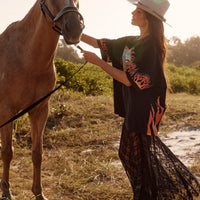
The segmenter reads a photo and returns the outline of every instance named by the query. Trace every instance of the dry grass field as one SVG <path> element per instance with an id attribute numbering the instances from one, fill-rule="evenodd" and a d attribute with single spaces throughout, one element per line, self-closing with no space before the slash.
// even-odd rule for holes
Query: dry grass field
<path id="1" fill-rule="evenodd" d="M 73 93 L 60 91 L 51 97 L 49 118 L 44 135 L 44 147 L 42 171 L 42 176 L 43 190 L 46 197 L 50 200 L 128 200 L 132 199 L 132 191 L 125 173 L 118 158 L 118 147 L 123 119 L 113 114 L 113 100 L 111 96 L 85 96 L 78 93 Z M 31 143 L 28 117 L 25 115 L 16 121 L 13 142 L 15 151 L 13 160 L 11 164 L 10 176 L 11 190 L 15 200 L 29 200 L 34 199 L 33 195 L 31 191 L 32 177 Z M 181 93 L 179 94 L 169 94 L 167 98 L 168 109 L 163 120 L 161 128 L 161 134 L 165 134 L 179 130 L 200 130 L 200 96 L 195 96 Z M 199 155 L 195 155 L 197 159 L 191 169 L 196 175 L 200 176 L 200 163 L 198 159 Z M 2 173 L 1 167 L 0 174 Z"/>

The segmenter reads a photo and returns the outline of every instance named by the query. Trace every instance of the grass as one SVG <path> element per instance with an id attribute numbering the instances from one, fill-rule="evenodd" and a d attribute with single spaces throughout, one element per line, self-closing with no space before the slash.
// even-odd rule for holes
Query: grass
<path id="1" fill-rule="evenodd" d="M 173 64 L 166 64 L 166 73 L 170 81 L 171 89 L 175 92 L 186 92 L 192 94 L 200 94 L 200 78 L 199 80 L 200 75 L 200 71 L 198 68 L 199 66 L 194 67 L 188 66 L 182 66 L 178 67 Z"/>
<path id="2" fill-rule="evenodd" d="M 185 93 L 177 93 L 175 94 L 168 94 L 167 97 L 167 108 L 166 112 L 162 121 L 161 132 L 163 133 L 167 133 L 177 131 L 185 130 L 189 131 L 194 130 L 200 130 L 200 101 L 200 96 L 198 95 L 192 95 Z"/>
<path id="3" fill-rule="evenodd" d="M 44 135 L 44 149 L 42 171 L 42 181 L 44 194 L 51 200 L 128 200 L 132 199 L 132 192 L 129 182 L 120 162 L 118 156 L 118 147 L 123 119 L 113 114 L 113 101 L 112 96 L 86 96 L 82 94 L 63 91 L 60 91 L 51 97 L 49 117 Z M 15 149 L 14 159 L 11 164 L 11 171 L 10 180 L 12 193 L 16 200 L 29 200 L 34 199 L 33 195 L 31 191 L 32 177 L 31 144 L 28 116 L 24 116 L 15 123 L 15 132 L 13 140 Z M 167 99 L 168 109 L 163 120 L 161 127 L 161 132 L 163 134 L 182 129 L 200 129 L 200 96 L 196 96 L 182 93 L 180 94 L 169 94 Z M 200 175 L 199 160 L 197 159 L 191 169 L 195 174 Z"/>

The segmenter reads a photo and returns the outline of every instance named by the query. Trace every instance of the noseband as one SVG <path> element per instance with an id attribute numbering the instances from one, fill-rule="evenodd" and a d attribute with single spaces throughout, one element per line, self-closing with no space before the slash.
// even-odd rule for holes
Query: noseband
<path id="1" fill-rule="evenodd" d="M 62 32 L 60 27 L 59 27 L 55 24 L 57 20 L 59 20 L 63 15 L 67 13 L 74 12 L 80 17 L 80 21 L 84 29 L 84 21 L 83 17 L 78 10 L 79 9 L 75 7 L 71 7 L 71 6 L 65 8 L 56 15 L 56 17 L 54 17 L 48 8 L 45 3 L 45 0 L 40 0 L 40 3 L 41 9 L 44 15 L 45 15 L 45 13 L 51 18 L 54 23 L 53 27 L 52 25 L 53 30 L 57 32 L 61 35 L 62 35 Z"/>

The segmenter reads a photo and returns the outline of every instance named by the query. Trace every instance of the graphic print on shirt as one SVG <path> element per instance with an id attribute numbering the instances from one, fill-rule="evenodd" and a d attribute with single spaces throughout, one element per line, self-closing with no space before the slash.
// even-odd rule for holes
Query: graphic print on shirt
<path id="1" fill-rule="evenodd" d="M 122 54 L 123 66 L 123 70 L 127 73 L 129 74 L 132 79 L 132 80 L 141 90 L 146 89 L 151 87 L 151 83 L 150 76 L 147 74 L 140 72 L 136 65 L 134 61 L 135 61 L 135 49 L 134 47 L 129 49 L 127 46 L 124 49 L 123 56 Z"/>
<path id="2" fill-rule="evenodd" d="M 122 57 L 123 65 L 123 69 L 125 72 L 127 68 L 131 66 L 132 66 L 135 70 L 136 66 L 133 61 L 134 61 L 135 57 L 135 54 L 134 47 L 130 49 L 126 46 L 124 49 L 124 51 Z"/>
<path id="3" fill-rule="evenodd" d="M 157 103 L 156 101 L 155 106 L 151 105 L 151 109 L 149 115 L 149 119 L 147 129 L 147 135 L 151 135 L 151 131 L 153 131 L 154 135 L 158 136 L 158 132 L 160 127 L 161 120 L 164 114 L 165 110 L 165 108 L 160 105 L 160 97 L 158 97 L 157 99 Z"/>

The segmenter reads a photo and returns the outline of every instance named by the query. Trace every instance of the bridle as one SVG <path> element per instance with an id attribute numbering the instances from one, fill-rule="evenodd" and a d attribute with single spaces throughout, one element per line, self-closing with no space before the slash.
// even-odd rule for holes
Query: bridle
<path id="1" fill-rule="evenodd" d="M 84 21 L 83 17 L 78 10 L 78 8 L 74 6 L 70 6 L 66 7 L 57 14 L 55 18 L 48 8 L 45 3 L 45 0 L 40 0 L 40 4 L 42 12 L 43 12 L 44 16 L 48 15 L 54 23 L 52 27 L 54 31 L 55 31 L 61 35 L 62 35 L 62 32 L 60 27 L 56 25 L 57 20 L 59 20 L 63 15 L 67 13 L 74 12 L 80 17 L 80 21 L 82 25 L 83 29 L 84 27 Z"/>

